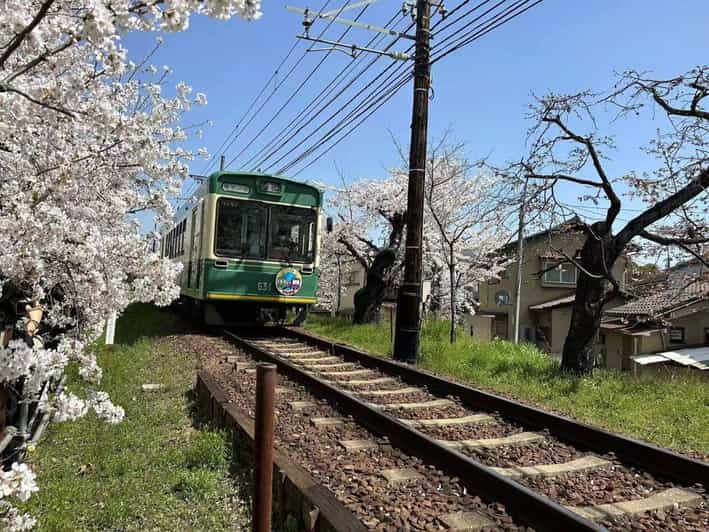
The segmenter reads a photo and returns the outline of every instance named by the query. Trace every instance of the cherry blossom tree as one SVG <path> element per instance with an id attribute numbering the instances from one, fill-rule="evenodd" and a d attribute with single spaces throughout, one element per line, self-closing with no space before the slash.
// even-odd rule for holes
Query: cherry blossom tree
<path id="1" fill-rule="evenodd" d="M 363 179 L 342 187 L 333 194 L 329 202 L 331 207 L 335 213 L 336 223 L 330 247 L 324 249 L 328 254 L 349 254 L 365 271 L 367 277 L 366 286 L 355 295 L 354 323 L 364 323 L 373 321 L 380 307 L 387 289 L 393 285 L 399 270 L 398 266 L 401 261 L 401 246 L 404 235 L 407 182 L 408 177 L 403 169 L 393 169 L 385 180 Z"/>
<path id="2" fill-rule="evenodd" d="M 468 309 L 473 310 L 469 295 L 478 281 L 495 277 L 504 267 L 504 260 L 495 258 L 493 252 L 504 244 L 504 229 L 500 195 L 502 191 L 495 175 L 474 175 L 473 166 L 464 158 L 463 145 L 449 145 L 446 134 L 431 151 L 427 166 L 424 223 L 424 269 L 436 288 L 427 304 L 428 311 L 449 313 L 451 321 L 451 339 L 454 341 L 458 310 L 468 304 Z M 371 321 L 380 307 L 386 290 L 396 286 L 402 263 L 408 173 L 404 167 L 391 168 L 386 178 L 379 180 L 367 179 L 356 181 L 339 189 L 328 203 L 335 211 L 337 222 L 334 236 L 323 248 L 323 256 L 348 255 L 367 272 L 367 283 L 355 296 L 355 322 Z"/>
<path id="3" fill-rule="evenodd" d="M 130 31 L 185 31 L 193 12 L 224 20 L 236 15 L 250 20 L 260 17 L 259 0 L 0 0 L 0 249 L 0 316 L 4 341 L 0 347 L 0 403 L 24 404 L 44 396 L 43 409 L 53 409 L 56 422 L 77 419 L 91 410 L 112 424 L 123 419 L 123 409 L 112 404 L 107 394 L 97 389 L 103 373 L 86 346 L 100 335 L 105 318 L 136 301 L 153 301 L 163 306 L 179 295 L 174 281 L 177 267 L 149 250 L 153 235 L 141 235 L 135 213 L 153 210 L 159 223 L 171 219 L 170 195 L 178 191 L 194 154 L 178 145 L 196 131 L 182 126 L 183 115 L 194 105 L 206 104 L 206 97 L 180 82 L 173 97 L 164 95 L 170 69 L 159 70 L 150 63 L 150 55 L 138 64 L 129 61 L 121 38 Z M 0 504 L 7 529 L 24 530 L 33 526 L 33 519 L 18 512 L 10 502 L 12 496 L 24 501 L 37 488 L 32 471 L 25 464 L 5 464 L 0 474 Z M 88 387 L 79 395 L 64 393 L 49 400 L 42 392 L 49 380 L 58 380 L 68 363 L 76 363 Z M 19 434 L 20 452 L 28 434 Z"/>
<path id="4" fill-rule="evenodd" d="M 576 373 L 589 373 L 593 366 L 592 344 L 598 330 L 604 306 L 622 292 L 621 282 L 611 274 L 614 263 L 632 241 L 656 248 L 669 246 L 676 247 L 705 265 L 707 261 L 699 246 L 709 241 L 707 189 L 709 185 L 709 111 L 706 106 L 709 89 L 709 66 L 700 66 L 673 78 L 656 79 L 632 70 L 620 75 L 616 86 L 606 93 L 550 94 L 537 100 L 531 107 L 530 153 L 525 160 L 508 168 L 507 175 L 530 178 L 530 209 L 551 222 L 563 220 L 580 211 L 562 200 L 564 190 L 575 192 L 580 201 L 599 210 L 598 220 L 581 223 L 580 229 L 586 234 L 585 243 L 576 256 L 567 255 L 562 259 L 575 265 L 579 271 L 570 329 L 563 348 L 562 369 Z M 655 119 L 654 133 L 642 149 L 654 169 L 643 172 L 630 171 L 620 175 L 612 175 L 606 168 L 611 153 L 617 149 L 613 138 L 599 133 L 598 124 L 614 110 L 613 120 Z M 619 217 L 629 200 L 638 200 L 643 207 L 626 222 Z"/>
<path id="5" fill-rule="evenodd" d="M 457 308 L 467 305 L 469 311 L 473 311 L 467 296 L 478 282 L 494 278 L 506 267 L 507 259 L 497 256 L 497 251 L 504 245 L 507 232 L 504 227 L 505 209 L 501 207 L 501 198 L 505 196 L 497 179 L 491 174 L 474 175 L 472 165 L 464 158 L 463 145 L 447 145 L 443 141 L 433 148 L 427 166 L 425 189 L 426 223 L 426 250 L 425 259 L 441 288 L 445 286 L 448 290 L 441 290 L 443 296 L 436 306 L 440 310 L 448 309 L 450 320 L 450 342 L 456 341 Z"/>

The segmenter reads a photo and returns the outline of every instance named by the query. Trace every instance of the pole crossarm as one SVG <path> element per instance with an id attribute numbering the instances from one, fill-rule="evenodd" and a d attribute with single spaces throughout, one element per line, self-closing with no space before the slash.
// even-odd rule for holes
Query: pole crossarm
<path id="1" fill-rule="evenodd" d="M 411 56 L 405 53 L 396 51 L 390 52 L 364 47 L 354 44 L 343 43 L 329 40 L 310 37 L 307 35 L 296 35 L 297 38 L 319 43 L 330 45 L 341 51 L 345 52 L 345 49 L 350 50 L 349 56 L 350 54 L 353 58 L 357 56 L 357 52 L 367 52 L 385 56 L 392 58 L 392 59 L 405 61 L 411 59 Z M 332 50 L 332 48 L 323 48 L 319 49 L 312 49 L 309 51 L 325 51 Z"/>
<path id="2" fill-rule="evenodd" d="M 383 34 L 411 40 L 416 40 L 415 36 L 374 25 L 336 17 L 332 12 L 322 13 L 314 13 L 309 10 L 292 6 L 286 6 L 287 10 L 305 15 L 307 20 L 309 16 L 315 19 L 319 18 L 327 20 L 331 20 L 335 22 Z"/>

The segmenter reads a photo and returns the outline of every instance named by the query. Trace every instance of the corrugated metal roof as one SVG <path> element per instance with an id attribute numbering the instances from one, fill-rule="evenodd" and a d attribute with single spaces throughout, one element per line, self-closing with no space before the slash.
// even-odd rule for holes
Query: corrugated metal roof
<path id="1" fill-rule="evenodd" d="M 669 360 L 663 356 L 657 355 L 643 355 L 641 356 L 635 356 L 631 357 L 633 361 L 641 365 L 648 365 L 658 363 L 665 363 Z"/>
<path id="2" fill-rule="evenodd" d="M 541 303 L 529 306 L 529 310 L 545 310 L 572 304 L 575 300 L 575 294 L 571 294 L 571 295 L 560 298 L 558 298 Z"/>
<path id="3" fill-rule="evenodd" d="M 671 361 L 682 365 L 696 368 L 702 370 L 709 370 L 709 346 L 704 347 L 690 348 L 662 352 L 649 355 L 637 355 L 630 358 L 641 365 L 646 365 L 658 363 L 665 363 Z"/>

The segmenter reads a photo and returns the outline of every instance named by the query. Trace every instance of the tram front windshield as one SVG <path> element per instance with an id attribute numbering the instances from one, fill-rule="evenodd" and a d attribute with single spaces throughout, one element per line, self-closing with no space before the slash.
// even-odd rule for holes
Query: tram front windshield
<path id="1" fill-rule="evenodd" d="M 247 202 L 225 198 L 220 198 L 218 202 L 217 213 L 216 242 L 216 255 L 222 256 L 257 259 L 264 259 L 266 247 L 267 209 L 263 204 Z"/>
<path id="2" fill-rule="evenodd" d="M 295 207 L 271 206 L 268 259 L 290 262 L 314 262 L 316 214 L 313 210 Z"/>
<path id="3" fill-rule="evenodd" d="M 307 263 L 314 262 L 316 234 L 316 212 L 312 209 L 264 204 L 225 198 L 219 198 L 217 206 L 217 221 L 215 233 L 215 255 L 229 257 Z"/>

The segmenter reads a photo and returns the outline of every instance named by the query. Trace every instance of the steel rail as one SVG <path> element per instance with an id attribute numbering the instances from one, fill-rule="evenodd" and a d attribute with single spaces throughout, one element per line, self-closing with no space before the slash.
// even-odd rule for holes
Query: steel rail
<path id="1" fill-rule="evenodd" d="M 313 344 L 341 357 L 346 361 L 355 361 L 364 366 L 397 376 L 407 383 L 426 387 L 434 394 L 456 396 L 468 406 L 479 409 L 494 411 L 532 427 L 548 429 L 555 436 L 572 442 L 579 447 L 596 452 L 613 452 L 621 460 L 638 466 L 642 469 L 688 484 L 700 484 L 709 490 L 709 464 L 657 446 L 611 432 L 501 396 L 450 380 L 405 364 L 398 363 L 304 331 L 291 328 L 283 328 L 278 331 L 286 336 Z"/>
<path id="2" fill-rule="evenodd" d="M 258 360 L 270 362 L 277 365 L 280 373 L 307 386 L 309 392 L 336 403 L 339 408 L 355 418 L 358 422 L 373 432 L 387 436 L 392 444 L 456 477 L 461 478 L 470 490 L 505 505 L 510 513 L 520 517 L 540 530 L 567 531 L 605 531 L 604 527 L 577 514 L 516 482 L 501 475 L 491 469 L 453 449 L 446 447 L 427 435 L 374 408 L 278 356 L 231 332 L 223 331 L 232 343 Z M 264 336 L 282 333 L 284 329 L 277 329 L 272 332 L 265 332 Z"/>

